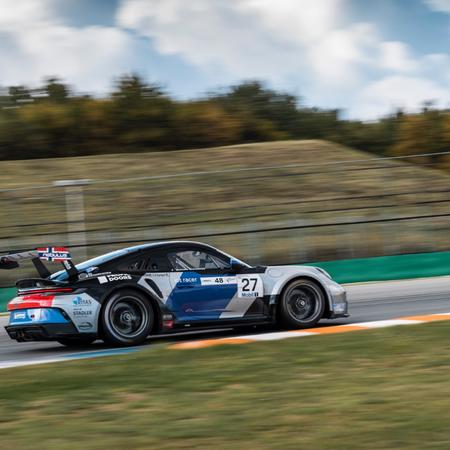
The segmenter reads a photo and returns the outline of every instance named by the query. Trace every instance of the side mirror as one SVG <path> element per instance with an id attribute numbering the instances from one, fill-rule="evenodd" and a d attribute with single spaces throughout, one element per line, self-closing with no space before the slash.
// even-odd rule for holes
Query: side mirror
<path id="1" fill-rule="evenodd" d="M 234 272 L 239 273 L 242 269 L 244 267 L 241 262 L 233 258 L 230 259 L 230 264 L 232 272 Z"/>

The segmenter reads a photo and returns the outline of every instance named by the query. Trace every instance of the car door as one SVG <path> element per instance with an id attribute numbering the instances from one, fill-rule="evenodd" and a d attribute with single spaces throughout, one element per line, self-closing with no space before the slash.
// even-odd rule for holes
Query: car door
<path id="1" fill-rule="evenodd" d="M 129 273 L 138 277 L 138 284 L 151 293 L 152 295 L 163 303 L 166 304 L 171 294 L 172 290 L 170 279 L 172 269 L 165 251 L 161 249 L 152 249 L 124 259 L 116 269 L 122 272 Z"/>
<path id="2" fill-rule="evenodd" d="M 173 271 L 170 276 L 172 290 L 167 306 L 174 311 L 180 321 L 213 321 L 262 316 L 264 311 L 262 303 L 263 291 L 263 284 L 260 274 L 247 274 L 243 275 L 232 273 L 229 258 L 203 248 L 187 248 L 175 249 L 167 254 L 168 259 L 172 266 Z"/>

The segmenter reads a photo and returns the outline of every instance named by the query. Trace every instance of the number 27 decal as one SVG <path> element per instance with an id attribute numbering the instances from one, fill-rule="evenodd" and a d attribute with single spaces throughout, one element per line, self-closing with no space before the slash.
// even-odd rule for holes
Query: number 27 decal
<path id="1" fill-rule="evenodd" d="M 255 291 L 256 289 L 258 279 L 256 278 L 243 278 L 242 281 L 243 284 L 242 291 L 250 292 L 251 291 Z"/>

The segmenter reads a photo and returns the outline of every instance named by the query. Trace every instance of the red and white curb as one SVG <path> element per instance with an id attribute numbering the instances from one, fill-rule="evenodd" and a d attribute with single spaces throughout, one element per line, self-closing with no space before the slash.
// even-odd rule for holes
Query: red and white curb
<path id="1" fill-rule="evenodd" d="M 403 325 L 411 325 L 439 321 L 450 320 L 450 313 L 442 313 L 438 314 L 413 316 L 394 319 L 376 321 L 332 326 L 325 326 L 303 330 L 298 330 L 239 336 L 235 337 L 219 338 L 214 338 L 177 343 L 169 346 L 172 349 L 196 349 L 222 345 L 248 344 L 254 342 L 269 341 L 300 337 L 305 337 L 329 334 L 333 334 L 382 328 Z"/>

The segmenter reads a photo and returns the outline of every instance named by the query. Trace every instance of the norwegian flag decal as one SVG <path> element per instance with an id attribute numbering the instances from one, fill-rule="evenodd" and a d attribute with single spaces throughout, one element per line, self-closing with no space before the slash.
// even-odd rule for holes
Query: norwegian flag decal
<path id="1" fill-rule="evenodd" d="M 64 247 L 47 247 L 45 248 L 37 248 L 38 255 L 39 259 L 54 262 L 62 262 L 66 261 L 71 260 L 71 256 L 69 250 Z"/>

